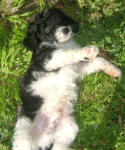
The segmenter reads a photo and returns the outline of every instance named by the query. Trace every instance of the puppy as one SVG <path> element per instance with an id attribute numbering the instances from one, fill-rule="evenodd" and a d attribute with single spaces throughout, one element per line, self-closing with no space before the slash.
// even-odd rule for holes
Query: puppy
<path id="1" fill-rule="evenodd" d="M 54 8 L 44 10 L 41 14 L 38 14 L 33 22 L 29 24 L 28 32 L 26 38 L 24 39 L 24 43 L 32 52 L 32 57 L 31 62 L 20 88 L 20 95 L 22 102 L 22 106 L 19 112 L 18 119 L 15 128 L 13 139 L 13 143 L 12 150 L 69 150 L 71 145 L 75 138 L 78 132 L 78 127 L 74 119 L 73 112 L 74 114 L 74 108 L 77 102 L 77 81 L 82 79 L 85 74 L 90 74 L 101 70 L 110 75 L 114 77 L 121 77 L 121 71 L 111 63 L 101 57 L 97 57 L 99 50 L 96 46 L 80 47 L 73 39 L 73 35 L 78 32 L 79 28 L 78 24 L 59 10 Z"/>

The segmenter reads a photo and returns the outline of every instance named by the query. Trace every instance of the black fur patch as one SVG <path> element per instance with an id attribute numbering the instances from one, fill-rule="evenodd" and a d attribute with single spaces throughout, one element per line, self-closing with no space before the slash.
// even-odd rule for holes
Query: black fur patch
<path id="1" fill-rule="evenodd" d="M 53 143 L 51 143 L 49 147 L 45 148 L 45 150 L 51 150 L 53 146 Z M 43 150 L 40 146 L 38 150 Z"/>
<path id="2" fill-rule="evenodd" d="M 51 143 L 50 146 L 45 149 L 46 150 L 51 150 L 53 146 L 53 143 Z"/>
<path id="3" fill-rule="evenodd" d="M 28 70 L 37 71 L 46 71 L 44 72 L 48 71 L 44 69 L 46 68 L 44 68 L 46 60 L 52 59 L 51 58 L 51 56 L 54 50 L 55 52 L 56 48 L 56 47 L 49 46 L 45 45 L 41 46 L 43 47 L 37 49 L 37 51 L 33 54 L 31 62 L 30 69 Z"/>
<path id="4" fill-rule="evenodd" d="M 25 116 L 32 120 L 33 120 L 36 115 L 37 110 L 39 110 L 39 109 L 42 104 L 43 99 L 42 98 L 38 96 L 34 96 L 27 92 L 23 91 L 24 92 L 21 92 L 20 96 L 22 100 L 22 107 L 20 111 L 19 116 Z"/>

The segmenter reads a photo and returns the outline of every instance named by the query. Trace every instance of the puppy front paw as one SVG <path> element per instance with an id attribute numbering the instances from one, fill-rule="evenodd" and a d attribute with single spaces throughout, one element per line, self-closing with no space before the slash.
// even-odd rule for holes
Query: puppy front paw
<path id="1" fill-rule="evenodd" d="M 83 49 L 85 53 L 84 58 L 82 58 L 86 61 L 91 61 L 95 59 L 95 58 L 99 53 L 99 48 L 93 45 L 89 45 L 91 46 L 85 47 Z"/>

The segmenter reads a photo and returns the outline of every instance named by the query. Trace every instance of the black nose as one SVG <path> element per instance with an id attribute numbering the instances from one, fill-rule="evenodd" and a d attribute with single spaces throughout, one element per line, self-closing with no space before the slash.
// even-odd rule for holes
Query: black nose
<path id="1" fill-rule="evenodd" d="M 69 28 L 66 27 L 62 29 L 62 31 L 64 34 L 68 34 L 69 32 Z"/>

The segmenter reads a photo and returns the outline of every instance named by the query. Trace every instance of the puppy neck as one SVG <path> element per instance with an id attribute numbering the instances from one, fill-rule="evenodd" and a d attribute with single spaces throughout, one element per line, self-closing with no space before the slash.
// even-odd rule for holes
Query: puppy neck
<path id="1" fill-rule="evenodd" d="M 74 41 L 73 37 L 72 39 L 69 40 L 65 42 L 61 43 L 56 42 L 56 41 L 52 43 L 50 42 L 45 42 L 45 41 L 40 44 L 39 47 L 40 48 L 44 47 L 44 46 L 48 47 L 52 47 L 58 49 L 63 49 L 72 48 L 73 49 L 80 48 L 80 45 Z"/>
<path id="2" fill-rule="evenodd" d="M 71 39 L 65 42 L 61 43 L 55 43 L 56 47 L 58 48 L 65 49 L 69 48 L 74 49 L 79 48 L 81 46 L 79 44 L 75 42 L 73 38 L 71 38 Z"/>

